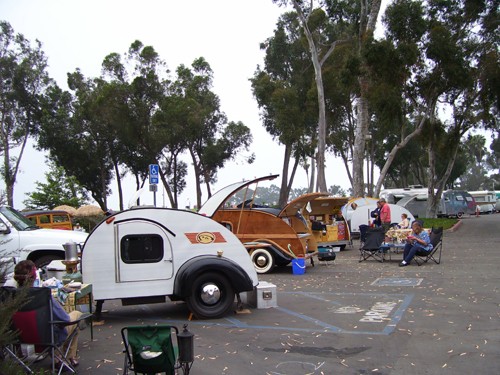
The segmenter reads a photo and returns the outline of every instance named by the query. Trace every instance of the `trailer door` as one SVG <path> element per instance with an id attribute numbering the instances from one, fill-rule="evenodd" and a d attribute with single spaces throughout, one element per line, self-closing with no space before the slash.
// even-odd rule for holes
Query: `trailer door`
<path id="1" fill-rule="evenodd" d="M 170 279 L 173 274 L 173 267 L 172 248 L 166 231 L 159 225 L 155 223 L 138 220 L 126 221 L 115 226 L 116 276 L 116 282 L 129 282 L 159 280 L 163 280 Z"/>

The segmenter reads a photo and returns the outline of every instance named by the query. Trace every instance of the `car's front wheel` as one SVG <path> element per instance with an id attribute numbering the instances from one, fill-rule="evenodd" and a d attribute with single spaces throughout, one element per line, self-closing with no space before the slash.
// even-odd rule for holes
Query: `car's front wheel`
<path id="1" fill-rule="evenodd" d="M 190 296 L 186 298 L 186 302 L 189 309 L 198 319 L 215 319 L 220 318 L 226 315 L 234 304 L 235 294 L 233 287 L 226 277 L 218 273 L 208 272 L 197 277 L 192 284 L 192 292 Z"/>
<path id="2" fill-rule="evenodd" d="M 270 251 L 266 249 L 262 248 L 260 249 L 255 249 L 251 254 L 251 260 L 257 273 L 264 274 L 272 270 L 275 264 L 274 258 Z"/>

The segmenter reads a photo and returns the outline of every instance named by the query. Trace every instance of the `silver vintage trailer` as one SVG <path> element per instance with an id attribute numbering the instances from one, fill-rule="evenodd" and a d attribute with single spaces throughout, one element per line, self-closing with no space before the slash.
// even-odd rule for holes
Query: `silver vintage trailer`
<path id="1" fill-rule="evenodd" d="M 184 300 L 192 313 L 199 318 L 219 318 L 227 314 L 234 305 L 235 297 L 238 293 L 253 290 L 258 283 L 257 275 L 247 251 L 238 238 L 224 227 L 211 219 L 190 211 L 148 207 L 140 207 L 116 213 L 97 225 L 86 240 L 82 250 L 82 270 L 83 282 L 93 284 L 93 296 L 97 303 L 96 315 L 99 315 L 104 300 L 121 299 L 124 305 L 164 302 L 168 296 L 171 300 Z"/>

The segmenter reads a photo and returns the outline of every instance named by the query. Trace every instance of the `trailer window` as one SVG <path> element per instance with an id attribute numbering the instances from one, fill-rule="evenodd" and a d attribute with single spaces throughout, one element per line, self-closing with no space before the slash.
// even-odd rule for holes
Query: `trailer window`
<path id="1" fill-rule="evenodd" d="M 158 235 L 128 235 L 121 238 L 120 254 L 121 258 L 124 263 L 153 263 L 161 261 L 163 258 L 163 239 Z"/>

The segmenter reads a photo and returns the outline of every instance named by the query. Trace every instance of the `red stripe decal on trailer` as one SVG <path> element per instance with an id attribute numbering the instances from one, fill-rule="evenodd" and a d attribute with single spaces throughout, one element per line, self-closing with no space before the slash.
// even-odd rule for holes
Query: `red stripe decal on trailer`
<path id="1" fill-rule="evenodd" d="M 223 236 L 220 232 L 201 232 L 199 233 L 185 233 L 185 234 L 189 241 L 193 244 L 202 244 L 219 243 L 223 243 L 227 242 Z"/>

